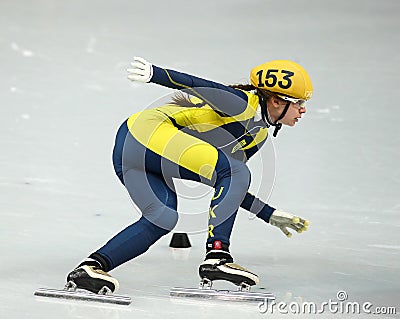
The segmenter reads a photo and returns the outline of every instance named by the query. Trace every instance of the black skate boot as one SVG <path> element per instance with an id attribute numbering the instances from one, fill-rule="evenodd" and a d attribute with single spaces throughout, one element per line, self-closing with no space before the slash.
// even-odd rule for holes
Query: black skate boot
<path id="1" fill-rule="evenodd" d="M 250 286 L 258 284 L 259 280 L 257 275 L 238 265 L 233 262 L 233 259 L 229 252 L 228 246 L 216 240 L 213 244 L 210 244 L 211 247 L 207 247 L 207 253 L 204 262 L 199 267 L 199 274 L 202 280 L 201 287 L 204 288 L 204 284 L 211 288 L 212 281 L 217 280 L 225 280 L 231 282 L 236 285 L 245 290 L 248 290 Z"/>
<path id="2" fill-rule="evenodd" d="M 78 289 L 83 289 L 98 294 L 107 294 L 112 293 L 117 291 L 119 287 L 119 284 L 117 280 L 109 275 L 107 272 L 103 271 L 100 263 L 96 260 L 91 258 L 87 258 L 76 268 L 68 274 L 67 279 L 67 288 Z"/>

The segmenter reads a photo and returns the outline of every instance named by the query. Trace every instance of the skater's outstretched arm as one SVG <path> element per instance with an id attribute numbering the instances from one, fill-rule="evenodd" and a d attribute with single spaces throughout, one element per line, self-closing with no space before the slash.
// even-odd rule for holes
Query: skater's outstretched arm
<path id="1" fill-rule="evenodd" d="M 293 235 L 286 228 L 290 228 L 294 230 L 299 233 L 307 230 L 309 225 L 309 221 L 293 215 L 289 213 L 278 210 L 270 206 L 262 201 L 251 193 L 247 192 L 244 199 L 241 204 L 241 208 L 245 209 L 254 214 L 259 218 L 270 224 L 279 228 L 287 237 L 291 237 Z"/>
<path id="2" fill-rule="evenodd" d="M 254 214 L 259 218 L 263 220 L 268 223 L 269 223 L 270 218 L 273 213 L 275 209 L 262 201 L 251 193 L 247 192 L 240 206 L 242 208 Z"/>
<path id="3" fill-rule="evenodd" d="M 240 114 L 246 110 L 248 98 L 247 94 L 240 90 L 212 81 L 201 78 L 188 74 L 160 67 L 153 65 L 144 59 L 139 57 L 135 57 L 128 70 L 128 79 L 146 83 L 150 82 L 174 89 L 183 90 L 187 93 L 198 97 L 208 104 L 214 109 L 227 115 L 232 116 Z"/>

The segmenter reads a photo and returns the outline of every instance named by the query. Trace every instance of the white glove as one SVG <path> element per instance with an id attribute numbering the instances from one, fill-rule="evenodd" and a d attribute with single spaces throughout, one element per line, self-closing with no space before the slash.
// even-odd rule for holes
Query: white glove
<path id="1" fill-rule="evenodd" d="M 281 230 L 286 236 L 290 238 L 292 235 L 287 229 L 287 227 L 292 229 L 299 233 L 300 233 L 307 230 L 310 223 L 308 220 L 305 220 L 297 216 L 295 216 L 289 213 L 277 210 L 275 210 L 271 216 L 269 222 L 272 225 L 277 227 L 281 229 Z"/>
<path id="2" fill-rule="evenodd" d="M 130 63 L 132 67 L 132 68 L 127 69 L 128 74 L 128 78 L 132 81 L 137 81 L 146 83 L 150 81 L 153 75 L 153 67 L 151 63 L 140 57 L 134 57 L 134 62 Z"/>

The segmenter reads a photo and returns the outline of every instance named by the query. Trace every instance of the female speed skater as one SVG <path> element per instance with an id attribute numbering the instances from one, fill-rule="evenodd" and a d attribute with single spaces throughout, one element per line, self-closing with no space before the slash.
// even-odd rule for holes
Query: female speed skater
<path id="1" fill-rule="evenodd" d="M 287 237 L 291 237 L 288 227 L 299 233 L 308 229 L 309 222 L 303 218 L 275 209 L 248 192 L 251 175 L 246 163 L 263 145 L 268 135 L 268 129 L 273 127 L 275 137 L 283 125 L 294 126 L 306 111 L 305 102 L 311 98 L 313 90 L 310 78 L 305 69 L 295 62 L 287 60 L 270 61 L 253 68 L 250 73 L 250 84 L 228 86 L 180 72 L 156 66 L 136 56 L 128 71 L 128 80 L 146 83 L 153 83 L 178 90 L 171 102 L 159 107 L 144 110 L 129 117 L 118 130 L 113 151 L 113 163 L 115 172 L 142 214 L 140 219 L 117 234 L 102 247 L 81 262 L 67 277 L 67 282 L 72 282 L 79 288 L 97 293 L 106 286 L 112 293 L 118 289 L 118 281 L 107 273 L 114 268 L 144 253 L 159 239 L 173 230 L 178 220 L 177 197 L 172 180 L 176 178 L 192 180 L 212 186 L 215 192 L 209 207 L 209 221 L 205 260 L 199 265 L 199 274 L 202 280 L 226 280 L 238 285 L 252 286 L 258 283 L 258 276 L 235 263 L 229 251 L 231 233 L 239 206 L 249 211 L 265 222 L 279 228 Z"/>

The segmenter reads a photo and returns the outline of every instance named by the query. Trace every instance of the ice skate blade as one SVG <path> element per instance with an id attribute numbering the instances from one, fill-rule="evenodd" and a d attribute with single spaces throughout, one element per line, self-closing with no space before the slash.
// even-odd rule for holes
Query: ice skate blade
<path id="1" fill-rule="evenodd" d="M 61 290 L 44 288 L 40 288 L 34 292 L 35 296 L 55 298 L 68 299 L 86 301 L 92 301 L 97 302 L 114 304 L 123 305 L 130 305 L 132 301 L 129 296 L 113 295 L 105 295 L 97 294 L 89 292 L 77 290 L 73 291 L 69 290 Z"/>
<path id="2" fill-rule="evenodd" d="M 231 301 L 246 302 L 264 302 L 267 300 L 275 300 L 274 294 L 270 293 L 261 293 L 257 292 L 237 291 L 225 290 L 205 289 L 187 288 L 183 288 L 175 287 L 170 290 L 170 296 L 173 297 L 196 298 Z"/>

